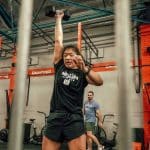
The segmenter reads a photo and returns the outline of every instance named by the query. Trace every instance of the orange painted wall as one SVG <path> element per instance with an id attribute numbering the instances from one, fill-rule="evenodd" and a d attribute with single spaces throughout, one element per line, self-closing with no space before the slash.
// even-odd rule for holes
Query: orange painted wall
<path id="1" fill-rule="evenodd" d="M 144 136 L 145 146 L 146 148 L 150 140 L 150 52 L 147 51 L 147 48 L 150 47 L 150 24 L 148 25 L 142 25 L 139 27 L 140 35 L 140 43 L 141 63 L 141 70 L 142 84 L 143 90 L 142 88 L 143 100 L 143 116 Z"/>

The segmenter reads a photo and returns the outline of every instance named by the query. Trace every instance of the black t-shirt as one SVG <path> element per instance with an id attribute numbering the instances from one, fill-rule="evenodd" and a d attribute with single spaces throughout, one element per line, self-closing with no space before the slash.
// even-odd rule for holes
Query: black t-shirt
<path id="1" fill-rule="evenodd" d="M 88 83 L 85 75 L 81 70 L 77 69 L 69 69 L 65 67 L 63 60 L 61 60 L 56 64 L 54 66 L 55 72 L 54 87 L 52 96 L 51 101 L 51 105 L 50 112 L 58 111 L 60 110 L 73 113 L 76 113 L 82 109 L 83 103 L 84 90 Z"/>

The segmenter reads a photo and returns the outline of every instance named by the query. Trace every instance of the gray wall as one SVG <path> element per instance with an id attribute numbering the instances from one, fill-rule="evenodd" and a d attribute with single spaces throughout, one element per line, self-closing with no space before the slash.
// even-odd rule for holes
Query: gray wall
<path id="1" fill-rule="evenodd" d="M 118 107 L 124 107 L 122 106 L 118 106 L 118 101 L 117 97 L 118 93 L 118 74 L 117 69 L 116 71 L 112 71 L 100 72 L 101 75 L 104 81 L 104 85 L 99 87 L 89 85 L 86 89 L 85 91 L 85 95 L 84 100 L 88 99 L 87 98 L 87 91 L 89 90 L 93 90 L 95 94 L 95 100 L 100 104 L 102 113 L 103 115 L 106 114 L 111 113 L 115 115 L 115 117 L 111 118 L 107 118 L 105 123 L 104 126 L 107 130 L 111 130 L 112 124 L 114 122 L 118 122 L 119 115 L 118 111 Z M 40 130 L 40 129 L 44 123 L 44 119 L 42 115 L 36 112 L 39 111 L 43 111 L 47 113 L 48 115 L 49 111 L 50 103 L 50 99 L 53 88 L 53 81 L 54 77 L 52 76 L 45 76 L 43 77 L 31 77 L 31 81 L 29 97 L 29 103 L 25 110 L 24 120 L 27 124 L 27 121 L 28 123 L 30 118 L 36 118 L 37 122 L 38 130 Z M 134 79 L 133 75 L 132 76 L 132 80 L 131 78 L 128 86 L 130 89 L 132 94 L 130 95 L 132 107 L 132 111 L 130 115 L 132 116 L 132 126 L 135 127 L 142 127 L 142 117 L 143 113 L 142 106 L 142 101 L 141 94 L 137 94 L 135 91 L 134 83 Z M 0 80 L 0 129 L 5 127 L 5 122 L 6 114 L 5 91 L 5 90 L 9 88 L 9 80 Z M 47 67 L 52 66 L 52 55 L 48 54 L 44 54 L 40 53 L 42 54 L 32 56 L 33 60 L 33 64 L 37 64 L 29 67 L 31 68 L 42 67 Z M 103 55 L 102 50 L 104 50 L 104 58 L 93 60 L 92 63 L 101 62 L 103 62 L 115 60 L 115 50 L 114 46 L 103 46 L 105 47 L 99 49 L 99 56 Z M 88 34 L 92 36 L 93 32 L 97 32 L 103 35 L 105 29 L 109 32 L 107 33 L 113 33 L 113 26 L 109 27 L 105 26 L 107 27 L 103 27 L 96 29 L 98 30 L 87 30 Z M 109 37 L 107 36 L 104 37 L 102 36 L 95 38 L 96 41 L 100 41 L 106 39 L 105 43 L 110 42 L 110 43 L 114 41 L 112 37 L 115 35 L 110 35 Z M 77 33 L 71 34 L 73 33 L 69 33 L 64 35 L 64 38 L 69 39 L 70 36 L 72 38 L 77 37 Z M 3 63 L 3 65 L 6 66 L 11 64 L 11 60 L 6 60 L 8 61 L 1 61 L 1 67 Z M 39 42 L 35 40 L 31 42 L 33 43 L 37 43 Z M 134 71 L 131 67 L 132 75 Z M 51 47 L 50 49 L 51 53 L 53 51 Z M 40 44 L 43 41 L 39 41 Z M 44 47 L 47 49 L 48 47 L 49 46 Z M 43 48 L 41 48 L 42 52 Z M 94 58 L 94 53 L 93 56 Z"/>
<path id="2" fill-rule="evenodd" d="M 106 114 L 110 113 L 115 115 L 115 117 L 113 118 L 108 118 L 106 119 L 104 124 L 105 128 L 110 130 L 112 125 L 112 122 L 118 122 L 119 113 L 118 112 L 118 107 L 124 107 L 122 106 L 118 106 L 118 101 L 117 97 L 118 91 L 118 74 L 117 69 L 116 71 L 112 71 L 100 72 L 100 74 L 103 78 L 104 82 L 103 86 L 98 87 L 96 86 L 88 85 L 85 91 L 84 101 L 85 100 L 87 99 L 87 91 L 89 90 L 93 90 L 95 94 L 94 99 L 100 104 L 102 113 L 103 115 Z M 31 77 L 30 88 L 29 97 L 29 101 L 28 105 L 25 110 L 24 121 L 27 123 L 31 117 L 37 119 L 37 125 L 39 131 L 40 129 L 44 123 L 44 117 L 40 114 L 36 112 L 38 111 L 42 111 L 47 113 L 48 115 L 49 111 L 50 103 L 50 99 L 53 88 L 53 76 L 45 76 L 41 77 Z M 133 118 L 132 126 L 135 127 L 141 127 L 142 125 L 142 102 L 141 95 L 136 93 L 134 87 L 134 83 L 132 79 L 129 86 L 132 91 L 131 99 L 133 108 L 131 114 Z M 1 105 L 0 112 L 0 128 L 4 128 L 5 124 L 4 120 L 6 116 L 6 111 L 5 94 L 5 90 L 9 88 L 9 80 L 0 80 L 0 107 Z"/>

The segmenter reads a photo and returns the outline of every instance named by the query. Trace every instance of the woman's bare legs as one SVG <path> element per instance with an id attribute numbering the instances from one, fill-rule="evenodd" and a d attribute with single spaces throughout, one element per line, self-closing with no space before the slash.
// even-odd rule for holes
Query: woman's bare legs
<path id="1" fill-rule="evenodd" d="M 74 139 L 68 142 L 68 144 L 69 150 L 86 150 L 86 135 L 85 134 L 81 135 L 81 136 Z"/>
<path id="2" fill-rule="evenodd" d="M 43 138 L 42 145 L 42 150 L 59 150 L 61 145 L 61 143 L 51 140 L 44 136 Z"/>

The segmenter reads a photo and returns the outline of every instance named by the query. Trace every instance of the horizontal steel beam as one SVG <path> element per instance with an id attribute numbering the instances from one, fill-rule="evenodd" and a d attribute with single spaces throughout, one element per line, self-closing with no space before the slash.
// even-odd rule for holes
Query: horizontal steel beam
<path id="1" fill-rule="evenodd" d="M 104 13 L 108 15 L 108 14 L 111 15 L 113 14 L 113 11 L 109 10 L 104 8 L 105 9 L 100 8 L 102 9 L 98 8 L 96 8 L 91 6 L 85 5 L 80 3 L 74 2 L 70 0 L 48 0 L 51 1 L 58 2 L 64 4 L 70 5 L 71 6 L 75 6 L 79 8 L 82 8 L 88 10 L 92 10 L 100 13 L 100 12 Z"/>
<path id="2" fill-rule="evenodd" d="M 8 28 L 12 28 L 12 25 L 14 26 L 16 26 L 16 24 L 14 23 L 12 24 L 12 19 L 10 15 L 8 13 L 4 6 L 1 4 L 0 5 L 0 15 L 4 21 Z"/>

